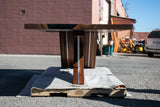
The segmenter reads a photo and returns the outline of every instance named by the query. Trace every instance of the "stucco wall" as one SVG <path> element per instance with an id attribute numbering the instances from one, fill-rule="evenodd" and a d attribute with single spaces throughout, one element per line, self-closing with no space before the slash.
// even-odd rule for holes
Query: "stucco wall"
<path id="1" fill-rule="evenodd" d="M 108 24 L 109 20 L 109 3 L 105 0 L 101 0 L 103 1 L 102 4 L 103 2 L 102 7 L 103 5 L 102 10 L 102 22 L 100 23 L 104 24 Z"/>
<path id="2" fill-rule="evenodd" d="M 92 0 L 92 24 L 101 24 L 99 23 L 104 24 L 108 24 L 109 16 L 109 5 L 107 1 L 105 0 Z"/>
<path id="3" fill-rule="evenodd" d="M 107 1 L 105 0 L 92 0 L 92 24 L 108 24 L 109 16 L 109 5 Z M 105 33 L 101 34 L 101 32 L 98 36 L 100 37 L 98 37 L 100 40 L 101 36 L 100 38 L 101 35 L 105 35 L 105 38 L 102 39 L 102 44 L 105 44 L 103 45 L 107 44 L 108 40 L 108 33 Z"/>
<path id="4" fill-rule="evenodd" d="M 121 17 L 127 17 L 126 11 L 125 10 L 122 4 L 121 0 L 116 0 L 116 10 L 119 14 Z"/>
<path id="5" fill-rule="evenodd" d="M 122 4 L 122 1 L 120 0 L 111 0 L 111 15 L 117 16 L 117 11 L 118 13 L 121 17 L 127 17 L 126 11 L 125 10 Z"/>
<path id="6" fill-rule="evenodd" d="M 100 15 L 99 10 L 100 12 L 100 5 L 99 7 L 100 3 L 99 0 L 92 0 L 92 24 L 99 24 L 100 22 Z"/>

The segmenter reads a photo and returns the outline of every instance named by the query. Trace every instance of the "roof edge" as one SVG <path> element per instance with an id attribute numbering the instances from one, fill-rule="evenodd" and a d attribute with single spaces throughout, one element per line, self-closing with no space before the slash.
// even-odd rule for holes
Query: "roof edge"
<path id="1" fill-rule="evenodd" d="M 129 18 L 127 17 L 123 17 L 111 15 L 111 17 L 113 17 L 125 19 L 134 21 L 134 23 L 136 23 L 136 19 Z"/>

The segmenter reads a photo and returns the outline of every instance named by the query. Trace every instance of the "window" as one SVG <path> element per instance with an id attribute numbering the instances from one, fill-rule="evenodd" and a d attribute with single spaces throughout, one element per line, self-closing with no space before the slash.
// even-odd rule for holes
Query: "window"
<path id="1" fill-rule="evenodd" d="M 117 16 L 121 16 L 120 15 L 117 11 Z"/>
<path id="2" fill-rule="evenodd" d="M 160 31 L 153 31 L 149 34 L 148 38 L 160 38 Z"/>

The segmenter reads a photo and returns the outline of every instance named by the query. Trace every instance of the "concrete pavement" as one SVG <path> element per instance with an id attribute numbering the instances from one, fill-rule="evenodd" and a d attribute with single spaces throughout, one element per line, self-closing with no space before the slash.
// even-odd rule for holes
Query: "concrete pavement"
<path id="1" fill-rule="evenodd" d="M 130 54 L 115 54 L 114 56 L 108 57 L 104 56 L 96 58 L 96 66 L 108 67 L 114 75 L 122 81 L 127 87 L 129 93 L 133 96 L 124 98 L 99 98 L 95 97 L 89 98 L 76 98 L 54 97 L 28 97 L 16 98 L 17 93 L 22 89 L 30 78 L 35 74 L 40 74 L 47 68 L 53 66 L 55 67 L 60 66 L 60 56 L 28 55 L 0 55 L 0 106 L 7 107 L 5 106 L 14 107 L 12 106 L 37 107 L 42 106 L 48 107 L 52 106 L 61 107 L 70 107 L 75 106 L 73 107 L 88 106 L 109 106 L 113 107 L 122 106 L 136 107 L 140 106 L 149 107 L 156 107 L 160 106 L 160 57 L 158 56 L 151 58 L 146 55 Z"/>

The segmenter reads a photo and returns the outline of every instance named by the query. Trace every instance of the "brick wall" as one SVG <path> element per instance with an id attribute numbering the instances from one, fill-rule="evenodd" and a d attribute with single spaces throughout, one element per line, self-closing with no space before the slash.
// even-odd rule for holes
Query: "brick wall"
<path id="1" fill-rule="evenodd" d="M 134 34 L 134 38 L 136 38 L 136 41 L 140 41 L 142 39 L 146 40 L 150 32 L 135 32 Z"/>
<path id="2" fill-rule="evenodd" d="M 60 54 L 59 43 L 59 38 L 58 33 L 49 33 L 36 31 L 28 30 L 24 29 L 24 24 L 27 23 L 33 23 L 37 24 L 44 23 L 71 23 L 69 24 L 82 23 L 88 24 L 92 23 L 92 18 L 91 20 L 92 15 L 91 10 L 92 12 L 92 0 L 0 0 L 0 54 Z"/>

